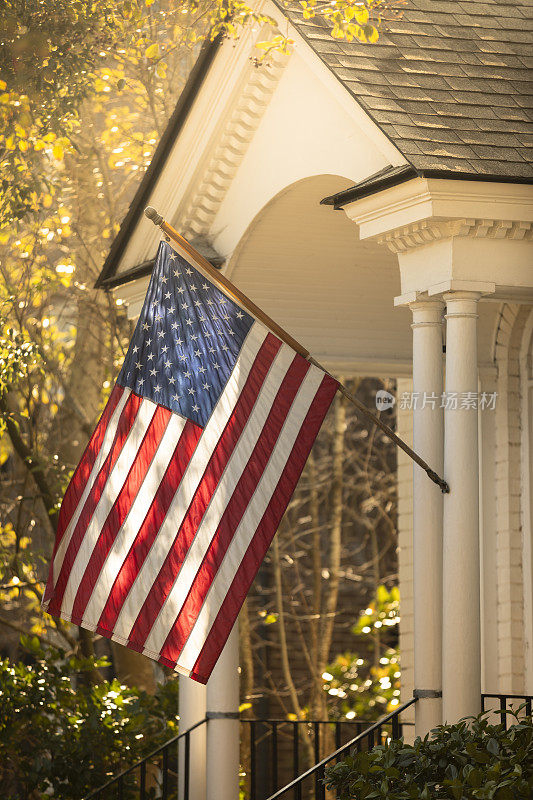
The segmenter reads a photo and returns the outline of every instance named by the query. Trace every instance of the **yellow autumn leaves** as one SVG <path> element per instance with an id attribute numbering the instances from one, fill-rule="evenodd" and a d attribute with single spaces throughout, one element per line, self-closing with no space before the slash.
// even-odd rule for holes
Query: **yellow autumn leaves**
<path id="1" fill-rule="evenodd" d="M 300 0 L 300 5 L 302 9 L 302 15 L 304 19 L 310 19 L 320 15 L 331 23 L 331 37 L 339 39 L 345 39 L 352 42 L 354 38 L 364 43 L 375 43 L 379 37 L 378 29 L 371 19 L 372 11 L 379 4 L 374 0 L 370 0 L 365 3 L 348 0 L 337 0 L 326 4 L 318 0 Z"/>

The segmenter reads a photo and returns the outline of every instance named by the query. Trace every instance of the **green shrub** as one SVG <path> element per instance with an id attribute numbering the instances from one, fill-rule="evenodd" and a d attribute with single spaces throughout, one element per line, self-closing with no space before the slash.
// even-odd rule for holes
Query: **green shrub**
<path id="1" fill-rule="evenodd" d="M 2 800 L 39 800 L 52 797 L 56 800 L 76 800 L 106 782 L 109 778 L 177 733 L 177 681 L 167 683 L 155 697 L 123 686 L 116 680 L 103 682 L 95 686 L 88 683 L 83 674 L 96 663 L 91 660 L 64 659 L 58 654 L 51 660 L 39 660 L 31 666 L 0 659 L 0 781 Z M 39 656 L 38 643 L 34 648 Z"/>
<path id="2" fill-rule="evenodd" d="M 417 738 L 413 746 L 404 744 L 403 740 L 396 740 L 367 752 L 353 754 L 326 770 L 326 786 L 335 789 L 340 800 L 377 800 L 382 797 L 391 800 L 436 800 L 442 798 L 453 800 L 467 800 L 481 798 L 488 800 L 530 800 L 533 796 L 533 725 L 531 717 L 515 717 L 514 723 L 505 731 L 503 724 L 491 725 L 486 714 L 451 725 L 440 726 L 423 739 Z"/>

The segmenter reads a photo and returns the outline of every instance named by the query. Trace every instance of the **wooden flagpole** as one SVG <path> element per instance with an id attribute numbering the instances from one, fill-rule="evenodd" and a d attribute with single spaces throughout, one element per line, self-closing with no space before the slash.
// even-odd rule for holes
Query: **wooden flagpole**
<path id="1" fill-rule="evenodd" d="M 157 226 L 175 243 L 192 258 L 202 271 L 228 295 L 246 308 L 252 315 L 266 326 L 278 337 L 311 363 L 326 373 L 330 374 L 320 363 L 315 360 L 305 348 L 243 293 L 236 286 L 217 270 L 180 234 L 152 207 L 148 206 L 145 210 L 145 215 Z M 339 384 L 339 390 L 358 410 L 378 427 L 401 449 L 416 463 L 422 468 L 433 482 L 438 485 L 443 493 L 449 493 L 450 489 L 447 483 L 385 423 L 352 394 L 343 384 Z"/>

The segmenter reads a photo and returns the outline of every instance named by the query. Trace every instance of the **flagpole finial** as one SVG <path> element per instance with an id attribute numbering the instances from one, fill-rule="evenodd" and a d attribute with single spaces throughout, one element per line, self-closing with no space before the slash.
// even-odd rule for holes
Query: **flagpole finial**
<path id="1" fill-rule="evenodd" d="M 146 217 L 152 221 L 156 226 L 160 226 L 165 219 L 156 211 L 156 209 L 150 206 L 147 206 L 144 211 Z"/>

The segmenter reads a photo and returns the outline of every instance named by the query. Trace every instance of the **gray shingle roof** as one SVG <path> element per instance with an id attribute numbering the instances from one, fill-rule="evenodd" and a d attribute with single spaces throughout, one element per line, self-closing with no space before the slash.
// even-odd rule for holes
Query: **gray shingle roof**
<path id="1" fill-rule="evenodd" d="M 532 178 L 533 113 L 532 0 L 406 0 L 402 17 L 388 24 L 375 45 L 333 39 L 325 22 L 316 19 L 304 20 L 298 10 L 281 8 L 313 49 L 418 171 L 441 170 L 474 175 L 524 179 Z"/>

